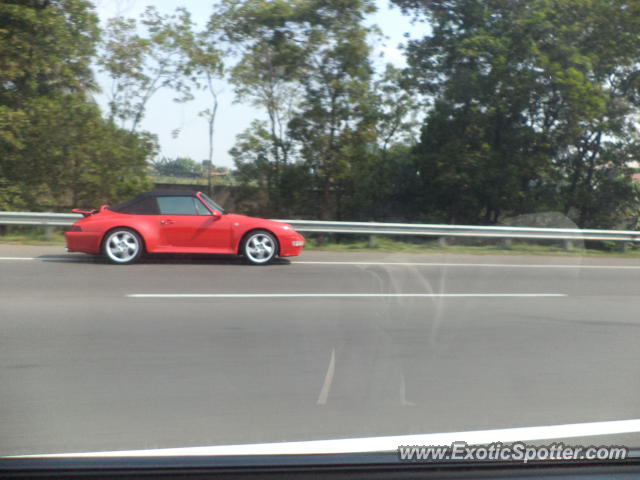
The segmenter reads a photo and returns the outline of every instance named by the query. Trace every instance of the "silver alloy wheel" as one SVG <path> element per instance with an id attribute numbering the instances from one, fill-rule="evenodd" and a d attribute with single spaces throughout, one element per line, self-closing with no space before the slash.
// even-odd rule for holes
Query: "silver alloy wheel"
<path id="1" fill-rule="evenodd" d="M 132 232 L 127 230 L 116 230 L 108 236 L 105 242 L 105 252 L 109 259 L 116 263 L 127 263 L 132 261 L 137 257 L 140 252 L 141 247 L 139 238 Z"/>
<path id="2" fill-rule="evenodd" d="M 275 241 L 272 236 L 262 232 L 257 232 L 248 238 L 245 243 L 245 254 L 251 262 L 258 264 L 263 264 L 272 260 L 276 252 L 276 246 Z"/>

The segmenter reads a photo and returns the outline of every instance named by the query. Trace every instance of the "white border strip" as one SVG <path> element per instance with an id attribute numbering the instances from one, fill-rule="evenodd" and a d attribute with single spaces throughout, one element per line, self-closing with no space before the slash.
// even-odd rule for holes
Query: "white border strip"
<path id="1" fill-rule="evenodd" d="M 36 261 L 36 260 L 44 262 L 44 261 L 49 262 L 75 262 L 80 260 L 80 258 L 76 256 L 68 257 L 49 257 L 44 256 L 40 257 L 0 257 L 0 261 Z"/>
<path id="2" fill-rule="evenodd" d="M 233 293 L 212 294 L 204 293 L 185 293 L 177 294 L 169 293 L 165 294 L 161 293 L 139 293 L 137 294 L 127 294 L 126 297 L 133 298 L 218 298 L 222 299 L 227 298 L 415 298 L 511 298 L 564 297 L 568 294 L 556 293 L 290 293 L 249 293 L 245 294 Z"/>
<path id="3" fill-rule="evenodd" d="M 63 454 L 29 455 L 8 458 L 48 457 L 149 457 L 172 456 L 251 455 L 312 454 L 329 454 L 395 451 L 401 445 L 448 445 L 457 441 L 464 441 L 470 444 L 488 444 L 494 442 L 508 443 L 512 442 L 587 437 L 640 432 L 640 419 L 529 427 L 523 427 L 487 430 L 424 434 L 327 440 L 216 446 L 117 451 L 69 453 Z"/>

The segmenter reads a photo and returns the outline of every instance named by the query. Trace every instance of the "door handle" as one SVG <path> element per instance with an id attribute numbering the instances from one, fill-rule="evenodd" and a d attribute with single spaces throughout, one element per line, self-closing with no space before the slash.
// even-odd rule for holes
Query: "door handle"
<path id="1" fill-rule="evenodd" d="M 170 225 L 175 223 L 175 221 L 171 220 L 162 220 L 161 219 L 160 224 L 165 225 Z"/>

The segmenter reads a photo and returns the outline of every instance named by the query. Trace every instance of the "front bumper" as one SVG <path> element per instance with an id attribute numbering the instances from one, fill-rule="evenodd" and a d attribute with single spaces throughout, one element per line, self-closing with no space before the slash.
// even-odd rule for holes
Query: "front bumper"
<path id="1" fill-rule="evenodd" d="M 282 257 L 295 256 L 299 255 L 302 251 L 305 244 L 305 240 L 303 236 L 297 232 L 293 231 L 291 233 L 281 236 L 279 240 L 280 242 L 280 256 Z"/>

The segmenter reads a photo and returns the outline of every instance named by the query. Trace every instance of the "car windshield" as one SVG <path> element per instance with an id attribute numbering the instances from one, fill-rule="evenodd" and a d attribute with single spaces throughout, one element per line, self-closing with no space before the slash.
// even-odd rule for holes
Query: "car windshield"
<path id="1" fill-rule="evenodd" d="M 208 197 L 208 196 L 201 192 L 200 197 L 210 208 L 214 210 L 218 210 L 220 213 L 225 214 L 226 212 L 221 206 Z"/>
<path id="2" fill-rule="evenodd" d="M 640 0 L 0 0 L 0 456 L 49 455 L 205 455 L 392 452 L 394 461 L 606 461 L 636 452 L 640 439 Z"/>

